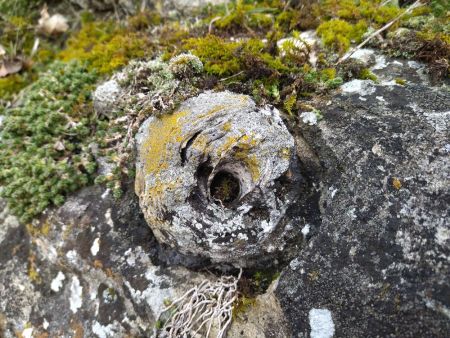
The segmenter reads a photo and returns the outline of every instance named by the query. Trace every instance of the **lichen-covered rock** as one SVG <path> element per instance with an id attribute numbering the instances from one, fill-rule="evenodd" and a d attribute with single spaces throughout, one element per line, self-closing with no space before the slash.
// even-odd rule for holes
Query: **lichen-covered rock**
<path id="1" fill-rule="evenodd" d="M 158 261 L 157 243 L 142 217 L 133 191 L 118 204 L 114 202 L 110 193 L 99 187 L 89 187 L 71 197 L 61 208 L 48 211 L 41 220 L 27 225 L 20 224 L 6 210 L 0 214 L 0 337 L 61 337 L 102 337 L 151 336 L 158 316 L 167 301 L 180 297 L 185 291 L 206 279 L 215 278 L 207 274 L 194 272 L 179 266 L 164 267 Z M 4 206 L 0 199 L 0 207 Z"/>
<path id="2" fill-rule="evenodd" d="M 449 180 L 450 165 L 449 156 L 450 148 L 449 139 L 450 96 L 448 91 L 430 87 L 423 75 L 424 66 L 415 62 L 390 58 L 374 53 L 375 63 L 371 69 L 378 76 L 378 81 L 354 80 L 344 85 L 341 92 L 325 103 L 317 106 L 322 111 L 323 119 L 314 123 L 302 122 L 300 126 L 303 138 L 319 158 L 323 172 L 320 179 L 322 220 L 319 230 L 281 275 L 276 293 L 296 337 L 330 337 L 333 333 L 337 337 L 446 337 L 450 331 L 450 292 L 448 279 L 450 275 Z"/>
<path id="3" fill-rule="evenodd" d="M 292 209 L 298 209 L 300 175 L 293 138 L 284 125 L 277 110 L 271 107 L 257 107 L 249 97 L 228 92 L 206 92 L 183 103 L 174 113 L 150 118 L 144 122 L 137 136 L 138 156 L 135 188 L 146 219 L 158 240 L 175 248 L 184 254 L 199 255 L 210 259 L 215 262 L 233 263 L 240 266 L 251 265 L 258 257 L 267 259 L 285 248 L 287 239 L 299 238 L 301 221 L 292 214 Z"/>

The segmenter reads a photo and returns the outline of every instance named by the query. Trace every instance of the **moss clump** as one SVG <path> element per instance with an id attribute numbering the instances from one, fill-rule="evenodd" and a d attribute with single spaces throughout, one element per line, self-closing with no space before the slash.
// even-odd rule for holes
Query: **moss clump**
<path id="1" fill-rule="evenodd" d="M 406 80 L 399 78 L 395 78 L 395 83 L 402 86 L 405 86 L 407 82 Z"/>
<path id="2" fill-rule="evenodd" d="M 203 70 L 203 63 L 199 59 L 199 58 L 191 54 L 180 54 L 170 60 L 169 64 L 169 68 L 172 73 L 177 76 L 182 78 L 185 77 L 185 78 L 200 74 Z"/>
<path id="3" fill-rule="evenodd" d="M 20 106 L 5 110 L 5 118 L 1 127 L 0 152 L 0 183 L 3 187 L 0 195 L 7 199 L 9 208 L 23 221 L 27 221 L 41 212 L 50 204 L 61 205 L 64 201 L 66 194 L 87 184 L 93 176 L 96 166 L 88 148 L 93 132 L 90 126 L 95 125 L 96 117 L 92 110 L 80 108 L 89 100 L 92 85 L 96 79 L 96 75 L 88 72 L 85 67 L 75 62 L 67 64 L 57 62 L 24 93 Z"/>
<path id="4" fill-rule="evenodd" d="M 325 46 L 329 47 L 337 51 L 341 54 L 345 53 L 349 48 L 352 42 L 356 43 L 360 42 L 362 37 L 367 30 L 367 23 L 364 21 L 359 21 L 358 23 L 354 24 L 338 19 L 333 19 L 323 23 L 317 28 L 317 33 L 321 38 Z"/>
<path id="5" fill-rule="evenodd" d="M 70 37 L 67 43 L 67 48 L 59 54 L 59 58 L 64 61 L 76 60 L 87 63 L 89 70 L 94 70 L 100 74 L 110 74 L 115 70 L 127 64 L 129 60 L 146 56 L 151 51 L 149 38 L 145 34 L 127 31 L 126 27 L 122 26 L 117 27 L 117 23 L 107 21 L 85 23 L 79 32 Z"/>
<path id="6" fill-rule="evenodd" d="M 203 38 L 192 38 L 185 41 L 184 48 L 191 51 L 194 55 L 198 56 L 203 63 L 207 73 L 220 76 L 229 76 L 241 72 L 247 72 L 247 75 L 255 74 L 253 77 L 268 77 L 278 72 L 289 72 L 290 68 L 282 63 L 280 59 L 270 54 L 266 49 L 267 46 L 259 39 L 251 39 L 237 42 L 233 41 L 228 41 L 220 37 L 213 35 L 209 35 Z"/>
<path id="7" fill-rule="evenodd" d="M 18 93 L 22 88 L 26 87 L 29 83 L 33 81 L 33 76 L 31 76 L 31 80 L 27 74 L 13 74 L 11 75 L 0 79 L 0 101 L 6 100 L 10 100 L 14 94 Z M 0 106 L 1 108 L 1 101 Z"/>
<path id="8" fill-rule="evenodd" d="M 376 82 L 377 82 L 378 79 L 376 75 L 368 69 L 366 68 L 364 68 L 360 73 L 358 77 L 360 79 L 366 80 L 370 80 Z"/>
<path id="9" fill-rule="evenodd" d="M 272 26 L 274 19 L 272 14 L 279 10 L 276 6 L 278 5 L 279 1 L 259 1 L 253 2 L 251 1 L 237 0 L 227 8 L 221 7 L 217 7 L 214 16 L 219 20 L 215 20 L 214 24 L 217 28 L 231 32 L 238 32 L 247 31 L 253 33 L 255 29 L 267 29 Z"/>

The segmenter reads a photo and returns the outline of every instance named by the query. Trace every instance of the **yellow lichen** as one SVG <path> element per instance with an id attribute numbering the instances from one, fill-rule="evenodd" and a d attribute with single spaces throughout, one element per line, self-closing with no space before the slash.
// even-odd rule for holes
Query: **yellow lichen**
<path id="1" fill-rule="evenodd" d="M 45 236 L 48 235 L 51 227 L 51 225 L 48 220 L 45 220 L 41 225 L 35 226 L 31 223 L 26 224 L 26 228 L 28 232 L 31 237 Z"/>
<path id="2" fill-rule="evenodd" d="M 402 187 L 402 185 L 401 181 L 397 178 L 395 178 L 397 177 L 393 178 L 392 183 L 393 187 L 398 190 Z"/>
<path id="3" fill-rule="evenodd" d="M 141 148 L 141 158 L 144 159 L 144 171 L 147 176 L 147 174 L 158 175 L 163 170 L 168 168 L 168 161 L 170 161 L 171 153 L 168 148 L 169 146 L 182 141 L 182 124 L 180 120 L 189 113 L 185 111 L 181 111 L 171 114 L 162 116 L 157 118 L 149 125 L 148 136 Z"/>
<path id="4" fill-rule="evenodd" d="M 36 260 L 36 256 L 33 254 L 31 254 L 28 258 L 28 276 L 32 282 L 39 284 L 43 281 L 42 280 L 37 270 L 35 260 Z"/>
<path id="5" fill-rule="evenodd" d="M 222 129 L 226 132 L 230 131 L 231 129 L 231 122 L 226 122 L 222 127 Z"/>
<path id="6" fill-rule="evenodd" d="M 284 159 L 290 159 L 291 155 L 291 151 L 290 148 L 282 148 L 279 153 L 280 153 L 280 156 Z"/>
<path id="7" fill-rule="evenodd" d="M 253 180 L 255 181 L 259 180 L 260 176 L 259 162 L 255 154 L 250 154 L 251 149 L 252 149 L 258 144 L 258 140 L 252 136 L 246 135 L 238 136 L 234 135 L 228 137 L 222 146 L 219 147 L 216 154 L 220 157 L 229 152 L 232 152 L 232 157 L 237 160 L 245 164 L 251 175 Z"/>

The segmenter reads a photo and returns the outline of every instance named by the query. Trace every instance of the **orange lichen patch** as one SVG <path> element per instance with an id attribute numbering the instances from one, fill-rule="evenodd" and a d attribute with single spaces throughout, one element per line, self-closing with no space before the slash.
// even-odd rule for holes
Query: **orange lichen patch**
<path id="1" fill-rule="evenodd" d="M 76 338 L 80 338 L 84 337 L 84 329 L 82 323 L 78 321 L 74 320 L 72 322 L 71 320 L 70 326 L 73 331 L 73 337 Z"/>
<path id="2" fill-rule="evenodd" d="M 93 264 L 94 268 L 98 269 L 102 269 L 103 267 L 103 265 L 101 261 L 99 260 L 94 260 Z"/>
<path id="3" fill-rule="evenodd" d="M 393 187 L 398 190 L 402 187 L 402 185 L 401 181 L 397 178 L 395 178 L 397 177 L 393 178 L 392 183 Z"/>
<path id="4" fill-rule="evenodd" d="M 144 159 L 144 173 L 149 174 L 158 175 L 163 170 L 168 168 L 168 162 L 172 152 L 167 148 L 175 143 L 180 143 L 182 140 L 182 124 L 180 120 L 189 113 L 185 111 L 180 111 L 167 115 L 163 115 L 153 120 L 149 127 L 149 133 L 141 148 L 141 158 Z"/>

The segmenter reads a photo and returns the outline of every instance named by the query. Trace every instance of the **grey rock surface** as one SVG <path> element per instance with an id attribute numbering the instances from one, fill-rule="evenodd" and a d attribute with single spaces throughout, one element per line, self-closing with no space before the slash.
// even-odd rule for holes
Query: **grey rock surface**
<path id="1" fill-rule="evenodd" d="M 294 130 L 302 180 L 300 199 L 294 211 L 304 213 L 305 223 L 295 229 L 303 235 L 288 243 L 295 257 L 284 267 L 278 282 L 236 318 L 229 332 L 231 337 L 448 337 L 450 330 L 450 293 L 448 279 L 450 272 L 449 179 L 449 137 L 450 97 L 448 90 L 430 87 L 424 66 L 414 62 L 389 58 L 371 53 L 367 60 L 379 81 L 353 80 L 331 97 L 317 102 L 314 107 L 321 110 L 323 119 L 309 111 L 300 118 L 300 126 Z M 30 224 L 20 224 L 0 200 L 0 337 L 137 337 L 150 336 L 165 299 L 173 299 L 201 281 L 215 276 L 198 270 L 205 266 L 203 261 L 181 255 L 156 240 L 143 216 L 131 181 L 121 201 L 114 201 L 109 190 L 99 187 L 89 187 L 72 195 L 61 208 L 49 210 L 39 219 Z M 406 79 L 406 86 L 396 85 L 395 78 Z"/>
<path id="2" fill-rule="evenodd" d="M 333 331 L 336 337 L 448 337 L 450 330 L 450 290 L 448 280 L 450 273 L 449 176 L 450 168 L 449 151 L 450 95 L 448 91 L 429 87 L 420 64 L 403 60 L 392 60 L 380 55 L 374 55 L 376 61 L 372 69 L 378 77 L 378 83 L 365 80 L 354 80 L 344 85 L 341 92 L 317 107 L 322 111 L 323 119 L 315 124 L 302 123 L 300 132 L 304 141 L 311 147 L 310 151 L 318 156 L 321 173 L 320 177 L 322 222 L 319 229 L 310 239 L 307 245 L 282 273 L 276 292 L 295 337 L 330 337 Z M 396 76 L 406 80 L 405 87 L 395 83 Z"/>
<path id="3" fill-rule="evenodd" d="M 250 97 L 226 92 L 206 92 L 183 103 L 174 113 L 150 118 L 143 123 L 137 136 L 138 158 L 136 168 L 136 190 L 145 218 L 159 241 L 168 244 L 185 255 L 202 256 L 210 259 L 214 262 L 248 266 L 272 259 L 280 254 L 287 255 L 291 248 L 287 247 L 287 241 L 303 236 L 300 230 L 304 221 L 298 211 L 302 179 L 295 153 L 294 139 L 281 120 L 278 110 L 270 107 L 257 107 Z"/>
<path id="4" fill-rule="evenodd" d="M 96 111 L 101 114 L 108 116 L 112 116 L 114 111 L 118 107 L 115 104 L 120 95 L 122 90 L 120 85 L 114 78 L 103 83 L 96 88 L 93 94 L 93 104 Z"/>

